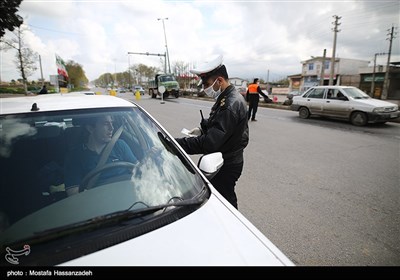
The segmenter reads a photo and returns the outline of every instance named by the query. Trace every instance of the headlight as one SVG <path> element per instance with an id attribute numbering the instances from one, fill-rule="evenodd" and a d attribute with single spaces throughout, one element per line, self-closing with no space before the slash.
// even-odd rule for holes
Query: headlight
<path id="1" fill-rule="evenodd" d="M 373 109 L 373 112 L 378 113 L 382 113 L 387 112 L 385 113 L 392 112 L 396 112 L 398 110 L 398 106 L 396 105 L 388 107 L 380 107 Z"/>
<path id="2" fill-rule="evenodd" d="M 373 112 L 377 113 L 381 113 L 385 112 L 385 108 L 383 107 L 380 107 L 373 109 Z"/>

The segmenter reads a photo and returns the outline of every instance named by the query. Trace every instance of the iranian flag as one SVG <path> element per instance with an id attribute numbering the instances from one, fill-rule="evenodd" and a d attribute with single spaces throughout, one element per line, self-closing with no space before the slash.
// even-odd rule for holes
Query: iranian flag
<path id="1" fill-rule="evenodd" d="M 68 78 L 68 74 L 65 66 L 65 63 L 61 57 L 56 54 L 56 60 L 57 70 L 58 74 L 63 76 L 67 79 Z"/>

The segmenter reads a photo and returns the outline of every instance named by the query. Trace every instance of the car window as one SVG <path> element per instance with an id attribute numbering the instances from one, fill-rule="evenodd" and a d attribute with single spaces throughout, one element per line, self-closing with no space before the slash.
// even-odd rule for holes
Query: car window
<path id="1" fill-rule="evenodd" d="M 348 96 L 354 99 L 369 99 L 370 97 L 364 92 L 357 88 L 353 88 L 349 87 L 351 88 L 344 88 L 343 90 L 347 95 Z"/>
<path id="2" fill-rule="evenodd" d="M 327 99 L 337 99 L 338 97 L 338 93 L 341 92 L 337 89 L 328 89 L 327 94 Z"/>
<path id="3" fill-rule="evenodd" d="M 180 152 L 174 147 L 166 134 L 140 108 L 127 108 L 125 109 L 101 109 L 79 110 L 4 116 L 0 118 L 0 167 L 2 171 L 0 194 L 0 218 L 7 222 L 1 223 L 0 232 L 0 244 L 31 236 L 38 232 L 69 225 L 118 211 L 137 209 L 189 199 L 197 195 L 204 186 L 204 181 L 190 166 Z M 114 147 L 134 155 L 133 160 L 129 159 L 115 161 L 113 157 L 114 148 L 106 163 L 109 169 L 99 170 L 99 176 L 94 176 L 89 180 L 91 187 L 82 189 L 80 193 L 73 196 L 66 196 L 66 158 L 76 159 L 74 169 L 96 169 L 95 165 L 90 167 L 91 162 L 82 156 L 88 148 L 85 145 L 88 134 L 89 121 L 106 115 L 112 119 L 113 132 L 122 131 Z M 77 171 L 73 174 L 81 184 L 87 175 Z M 88 153 L 91 157 L 94 153 Z"/>
<path id="4" fill-rule="evenodd" d="M 314 88 L 309 91 L 305 97 L 310 98 L 316 98 L 321 99 L 323 98 L 325 89 L 323 88 Z"/>

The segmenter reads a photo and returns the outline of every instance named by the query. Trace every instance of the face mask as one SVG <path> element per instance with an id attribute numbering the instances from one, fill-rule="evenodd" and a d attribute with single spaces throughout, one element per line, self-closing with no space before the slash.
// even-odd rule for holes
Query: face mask
<path id="1" fill-rule="evenodd" d="M 203 92 L 205 92 L 207 96 L 212 97 L 215 99 L 217 99 L 221 92 L 221 86 L 216 92 L 213 88 L 213 87 L 215 84 L 217 80 L 215 80 L 213 84 L 207 88 L 203 90 L 205 91 Z"/>

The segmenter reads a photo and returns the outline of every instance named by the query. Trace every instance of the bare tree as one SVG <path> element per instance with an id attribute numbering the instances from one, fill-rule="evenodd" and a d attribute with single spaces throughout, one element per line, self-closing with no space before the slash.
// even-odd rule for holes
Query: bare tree
<path id="1" fill-rule="evenodd" d="M 19 27 L 14 31 L 12 33 L 16 36 L 13 38 L 0 40 L 6 44 L 6 50 L 13 48 L 17 51 L 16 55 L 16 59 L 14 61 L 21 75 L 23 81 L 25 93 L 28 93 L 27 86 L 27 77 L 31 76 L 37 69 L 36 63 L 39 55 L 26 45 L 23 34 L 26 29 Z"/>

